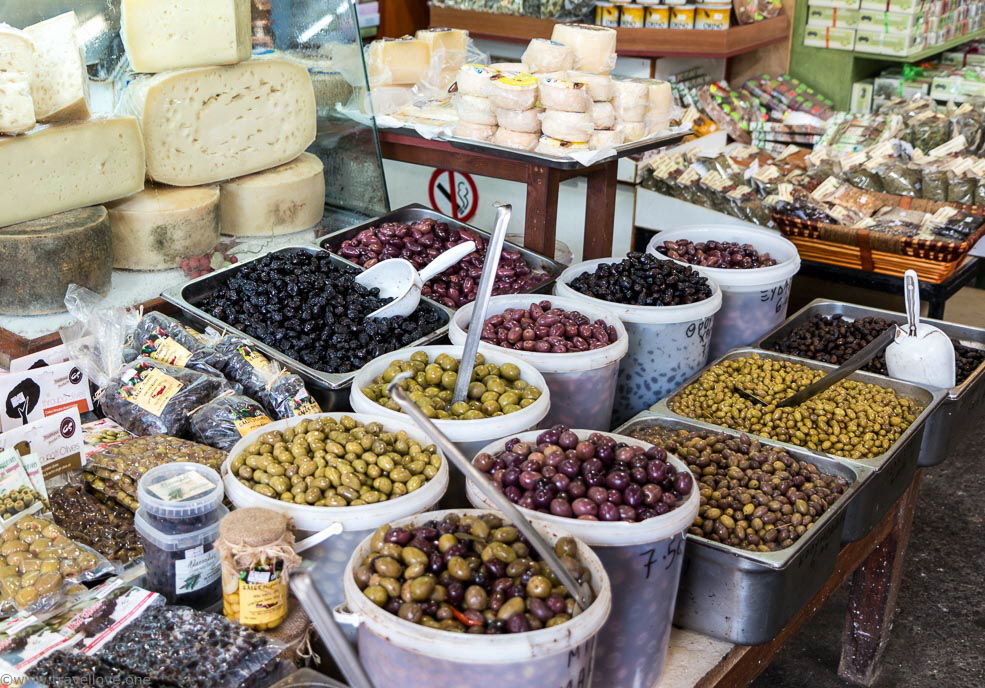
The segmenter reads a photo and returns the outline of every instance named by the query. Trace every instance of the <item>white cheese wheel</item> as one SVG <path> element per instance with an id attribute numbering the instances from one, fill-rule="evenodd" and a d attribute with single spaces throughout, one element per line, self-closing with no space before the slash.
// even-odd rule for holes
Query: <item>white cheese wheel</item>
<path id="1" fill-rule="evenodd" d="M 25 33 L 0 22 L 0 134 L 15 134 L 27 131 L 34 127 L 36 119 L 31 89 L 35 71 L 34 43 Z"/>
<path id="2" fill-rule="evenodd" d="M 559 42 L 541 38 L 534 38 L 529 43 L 521 58 L 522 62 L 527 65 L 532 73 L 538 73 L 564 71 L 573 68 L 574 54 L 569 46 Z"/>
<path id="3" fill-rule="evenodd" d="M 528 151 L 533 151 L 537 146 L 540 136 L 536 133 L 522 132 L 514 131 L 500 127 L 492 138 L 491 143 L 498 145 Z"/>
<path id="4" fill-rule="evenodd" d="M 616 117 L 614 108 L 610 102 L 593 102 L 589 110 L 592 120 L 595 129 L 610 129 L 614 126 Z"/>
<path id="5" fill-rule="evenodd" d="M 475 64 L 465 64 L 459 70 L 457 76 L 457 91 L 459 94 L 485 97 L 489 95 L 491 86 L 490 79 L 493 75 L 499 74 L 500 72 L 487 66 Z"/>
<path id="6" fill-rule="evenodd" d="M 530 74 L 519 74 L 515 75 L 503 74 L 492 75 L 490 82 L 490 92 L 489 99 L 493 107 L 514 110 L 525 110 L 533 108 L 537 101 L 538 93 L 538 79 Z"/>
<path id="7" fill-rule="evenodd" d="M 615 66 L 617 31 L 611 28 L 586 24 L 571 24 L 559 23 L 554 25 L 551 38 L 570 47 L 574 54 L 574 69 L 595 74 L 609 74 Z"/>
<path id="8" fill-rule="evenodd" d="M 32 97 L 37 121 L 45 123 L 89 118 L 90 113 L 89 104 L 89 83 L 83 51 L 77 35 L 78 24 L 74 10 L 27 27 L 23 30 L 35 45 L 35 71 L 32 83 Z"/>
<path id="9" fill-rule="evenodd" d="M 5 267 L 0 283 L 0 313 L 16 315 L 38 315 L 65 311 L 64 298 L 69 284 L 77 284 L 100 294 L 106 294 L 111 284 L 113 254 L 110 225 L 106 209 L 100 205 L 56 214 L 0 229 L 0 256 Z"/>
<path id="10" fill-rule="evenodd" d="M 673 106 L 673 96 L 671 84 L 665 81 L 655 81 L 648 84 L 648 100 L 650 112 L 669 115 Z"/>
<path id="11" fill-rule="evenodd" d="M 541 123 L 540 116 L 543 110 L 538 108 L 522 110 L 496 109 L 496 117 L 500 127 L 517 132 L 534 133 L 539 133 L 541 130 Z"/>
<path id="12" fill-rule="evenodd" d="M 453 136 L 463 138 L 484 141 L 490 141 L 497 131 L 497 127 L 493 125 L 476 124 L 468 122 L 461 121 L 453 128 Z"/>
<path id="13" fill-rule="evenodd" d="M 196 67 L 235 64 L 250 59 L 252 46 L 251 0 L 120 0 L 121 37 L 132 67 L 135 72 L 156 73 L 171 70 Z"/>
<path id="14" fill-rule="evenodd" d="M 460 121 L 490 126 L 495 126 L 497 122 L 494 108 L 489 98 L 465 95 L 457 95 L 454 100 L 456 108 Z"/>
<path id="15" fill-rule="evenodd" d="M 614 148 L 624 143 L 623 133 L 618 130 L 595 130 L 589 142 L 589 148 L 596 150 L 610 148 Z"/>
<path id="16" fill-rule="evenodd" d="M 221 230 L 223 234 L 237 236 L 265 236 L 286 234 L 310 228 L 320 223 L 324 213 L 326 187 L 323 162 L 314 154 L 304 153 L 295 160 L 275 168 L 244 177 L 230 180 L 221 184 Z"/>
<path id="17" fill-rule="evenodd" d="M 566 157 L 571 152 L 575 151 L 588 150 L 589 146 L 588 142 L 573 142 L 565 141 L 542 135 L 535 149 L 536 153 L 560 157 Z"/>
<path id="18" fill-rule="evenodd" d="M 547 109 L 576 112 L 587 112 L 592 102 L 586 86 L 583 82 L 575 82 L 550 78 L 539 80 L 539 93 L 540 103 Z"/>
<path id="19" fill-rule="evenodd" d="M 592 100 L 598 102 L 609 101 L 612 99 L 614 90 L 612 77 L 602 74 L 595 74 L 571 70 L 566 73 L 566 78 L 571 81 L 580 82 L 585 83 Z"/>
<path id="20" fill-rule="evenodd" d="M 567 141 L 576 141 L 580 142 L 589 140 L 595 128 L 591 117 L 588 113 L 547 110 L 544 114 L 542 120 L 542 131 L 546 136 Z"/>
<path id="21" fill-rule="evenodd" d="M 646 131 L 644 122 L 636 122 L 631 121 L 627 122 L 618 122 L 615 129 L 623 133 L 624 141 L 628 143 L 642 139 L 646 135 Z"/>
<path id="22" fill-rule="evenodd" d="M 133 117 L 113 117 L 39 127 L 24 135 L 0 139 L 0 227 L 118 199 L 140 191 L 144 185 L 144 155 L 138 123 Z"/>
<path id="23" fill-rule="evenodd" d="M 442 71 L 457 70 L 465 63 L 467 54 L 468 32 L 462 29 L 446 28 L 430 28 L 416 31 L 415 37 L 428 45 L 431 53 L 432 68 L 436 67 Z"/>
<path id="24" fill-rule="evenodd" d="M 305 68 L 293 62 L 275 59 L 261 59 L 230 66 L 176 71 L 136 80 L 126 89 L 122 109 L 137 115 L 143 132 L 148 177 L 158 182 L 178 186 L 199 186 L 267 169 L 295 159 L 314 141 L 316 132 L 316 108 L 312 82 Z"/>
<path id="25" fill-rule="evenodd" d="M 503 72 L 511 74 L 529 73 L 530 69 L 528 65 L 522 62 L 502 62 L 498 63 L 494 63 L 489 65 L 490 68 Z"/>
<path id="26" fill-rule="evenodd" d="M 614 99 L 612 103 L 616 117 L 619 121 L 626 122 L 635 122 L 642 123 L 645 119 L 647 112 L 647 106 L 646 102 L 638 104 L 631 104 Z"/>
<path id="27" fill-rule="evenodd" d="M 128 198 L 110 204 L 108 208 L 113 240 L 113 264 L 115 268 L 134 270 L 163 270 L 177 267 L 186 257 L 202 255 L 212 250 L 220 239 L 219 190 L 218 186 L 200 187 L 170 187 L 150 185 L 140 192 Z"/>
<path id="28" fill-rule="evenodd" d="M 649 100 L 648 89 L 649 83 L 643 80 L 629 79 L 613 80 L 614 92 L 612 102 L 617 118 L 622 121 L 643 122 L 647 112 Z"/>

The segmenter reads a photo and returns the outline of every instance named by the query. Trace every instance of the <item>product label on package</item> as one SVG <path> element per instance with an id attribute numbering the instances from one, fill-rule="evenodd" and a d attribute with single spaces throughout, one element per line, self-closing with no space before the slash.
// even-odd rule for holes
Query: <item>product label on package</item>
<path id="1" fill-rule="evenodd" d="M 964 135 L 958 135 L 946 143 L 939 146 L 928 152 L 929 157 L 940 157 L 961 152 L 967 148 L 967 142 Z"/>
<path id="2" fill-rule="evenodd" d="M 213 548 L 205 552 L 200 547 L 185 551 L 185 558 L 174 561 L 175 571 L 175 594 L 181 596 L 206 587 L 218 579 L 221 574 L 221 562 L 219 552 Z"/>
<path id="3" fill-rule="evenodd" d="M 180 502 L 189 500 L 200 495 L 205 494 L 215 489 L 215 485 L 196 471 L 190 470 L 157 483 L 146 486 L 148 490 L 160 499 L 170 502 Z"/>
<path id="4" fill-rule="evenodd" d="M 262 354 L 253 350 L 253 348 L 245 344 L 237 347 L 237 351 L 251 367 L 257 370 L 263 370 L 269 367 L 270 361 Z"/>
<path id="5" fill-rule="evenodd" d="M 33 453 L 39 455 L 44 479 L 49 480 L 60 474 L 82 469 L 83 433 L 78 409 L 73 407 L 67 410 L 0 434 L 0 449 L 14 449 L 19 455 L 23 456 Z"/>
<path id="6" fill-rule="evenodd" d="M 88 378 L 82 370 L 72 362 L 65 362 L 0 376 L 0 400 L 5 412 L 0 413 L 0 432 L 5 432 L 74 407 L 81 413 L 91 411 L 93 407 Z"/>
<path id="7" fill-rule="evenodd" d="M 185 386 L 181 382 L 157 369 L 144 364 L 126 371 L 121 377 L 123 386 L 119 389 L 123 398 L 155 416 L 160 416 L 167 404 Z"/>
<path id="8" fill-rule="evenodd" d="M 245 416 L 234 419 L 234 424 L 241 436 L 245 437 L 253 431 L 262 427 L 272 422 L 270 418 L 263 414 L 263 412 L 259 409 L 254 410 L 258 415 Z"/>
<path id="9" fill-rule="evenodd" d="M 171 365 L 183 367 L 191 357 L 191 352 L 172 338 L 161 328 L 157 328 L 141 345 L 141 354 L 146 355 L 155 360 Z"/>
<path id="10" fill-rule="evenodd" d="M 316 400 L 308 393 L 306 389 L 302 389 L 290 400 L 291 411 L 294 416 L 300 416 L 315 413 L 320 413 L 321 409 Z"/>
<path id="11" fill-rule="evenodd" d="M 261 625 L 276 622 L 285 615 L 287 602 L 287 588 L 282 579 L 278 578 L 265 582 L 252 583 L 240 581 L 239 585 L 240 605 L 240 623 L 246 625 Z"/>

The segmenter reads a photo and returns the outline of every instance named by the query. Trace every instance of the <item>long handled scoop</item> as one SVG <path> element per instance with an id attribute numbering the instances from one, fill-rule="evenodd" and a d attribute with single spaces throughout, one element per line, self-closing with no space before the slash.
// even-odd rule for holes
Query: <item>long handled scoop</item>
<path id="1" fill-rule="evenodd" d="M 419 271 L 409 261 L 399 258 L 388 259 L 380 262 L 361 273 L 355 279 L 356 283 L 368 288 L 379 288 L 380 298 L 392 298 L 393 300 L 368 315 L 369 318 L 384 318 L 411 315 L 419 306 L 423 284 L 477 249 L 475 242 L 469 241 L 457 245 L 436 256 L 431 262 Z"/>
<path id="2" fill-rule="evenodd" d="M 907 318 L 907 327 L 896 326 L 894 340 L 886 352 L 887 371 L 891 377 L 910 382 L 945 388 L 953 387 L 956 383 L 956 365 L 953 344 L 947 335 L 938 328 L 919 321 L 919 287 L 916 272 L 908 269 L 904 275 L 904 283 Z"/>
<path id="3" fill-rule="evenodd" d="M 844 379 L 867 363 L 889 345 L 893 335 L 893 328 L 889 328 L 837 368 L 818 380 L 792 395 L 775 404 L 776 408 L 796 406 L 819 394 Z M 768 402 L 737 386 L 733 389 L 741 396 L 755 403 L 766 406 Z"/>

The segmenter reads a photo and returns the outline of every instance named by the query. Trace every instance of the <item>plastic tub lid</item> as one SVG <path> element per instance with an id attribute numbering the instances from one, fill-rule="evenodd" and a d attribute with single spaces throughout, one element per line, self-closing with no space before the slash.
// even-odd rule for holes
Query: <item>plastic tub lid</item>
<path id="1" fill-rule="evenodd" d="M 141 477 L 138 483 L 138 505 L 147 512 L 162 519 L 185 519 L 211 512 L 220 505 L 224 495 L 224 490 L 222 480 L 218 472 L 206 466 L 191 462 L 176 462 L 155 467 Z"/>
<path id="2" fill-rule="evenodd" d="M 167 534 L 150 524 L 147 520 L 143 506 L 137 509 L 134 516 L 134 526 L 138 533 L 152 544 L 164 551 L 180 551 L 215 542 L 219 536 L 219 528 L 221 520 L 228 513 L 228 509 L 220 503 L 216 510 L 218 518 L 211 524 L 199 530 L 191 532 L 175 534 Z"/>

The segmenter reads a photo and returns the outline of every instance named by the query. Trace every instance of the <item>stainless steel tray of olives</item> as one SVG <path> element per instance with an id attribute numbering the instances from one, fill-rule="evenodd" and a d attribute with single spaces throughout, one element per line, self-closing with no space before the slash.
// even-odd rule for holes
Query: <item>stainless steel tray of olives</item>
<path id="1" fill-rule="evenodd" d="M 959 375 L 958 384 L 950 390 L 935 414 L 929 419 L 924 433 L 918 465 L 922 467 L 937 465 L 944 461 L 966 438 L 968 429 L 974 427 L 972 420 L 980 411 L 985 401 L 985 363 L 981 363 L 962 380 Z M 872 316 L 899 323 L 906 323 L 905 314 L 846 303 L 821 299 L 815 299 L 790 317 L 769 333 L 754 346 L 773 351 L 778 343 L 785 340 L 791 332 L 807 323 L 816 316 L 834 317 L 839 316 L 848 322 Z M 924 322 L 939 328 L 953 340 L 970 349 L 985 352 L 985 329 L 967 326 L 934 319 L 920 318 Z"/>
<path id="2" fill-rule="evenodd" d="M 301 376 L 312 393 L 322 405 L 323 412 L 348 408 L 349 388 L 358 369 L 345 373 L 330 373 L 314 369 L 204 311 L 201 306 L 209 296 L 222 287 L 246 266 L 268 256 L 297 251 L 303 251 L 310 254 L 328 254 L 332 264 L 352 269 L 353 264 L 314 246 L 292 246 L 274 250 L 245 261 L 234 264 L 163 292 L 161 296 L 166 301 L 178 307 L 187 318 L 201 325 L 210 326 L 222 333 L 231 333 L 243 338 L 269 358 Z M 409 344 L 405 349 L 434 343 L 446 335 L 453 310 L 426 298 L 421 298 L 421 307 L 429 307 L 438 311 L 443 317 L 444 324 L 429 334 Z"/>
<path id="3" fill-rule="evenodd" d="M 770 641 L 820 588 L 834 569 L 841 544 L 841 536 L 847 513 L 872 469 L 850 465 L 811 452 L 783 447 L 777 442 L 764 442 L 786 452 L 791 458 L 816 466 L 821 474 L 843 478 L 847 483 L 844 491 L 792 545 L 770 552 L 751 551 L 722 543 L 688 532 L 685 558 L 675 611 L 675 625 L 738 644 L 751 645 Z M 695 421 L 686 420 L 644 410 L 613 432 L 634 437 L 639 433 L 656 428 L 662 431 L 707 432 L 739 439 L 743 433 Z"/>
<path id="4" fill-rule="evenodd" d="M 847 463 L 852 466 L 873 469 L 863 483 L 849 508 L 842 537 L 844 542 L 856 541 L 865 537 L 910 485 L 916 472 L 921 445 L 927 421 L 934 414 L 948 391 L 913 384 L 862 371 L 851 374 L 847 379 L 876 385 L 893 390 L 896 394 L 916 401 L 922 408 L 915 419 L 886 451 L 874 457 L 865 459 L 852 459 L 821 451 L 808 450 L 798 445 L 751 433 L 766 443 Z M 836 366 L 754 348 L 734 349 L 697 373 L 672 394 L 657 402 L 650 410 L 667 417 L 691 422 L 695 421 L 672 410 L 676 398 L 710 368 L 722 362 L 757 355 L 761 358 L 791 362 L 826 372 L 833 370 Z M 728 427 L 710 424 L 714 427 Z"/>

